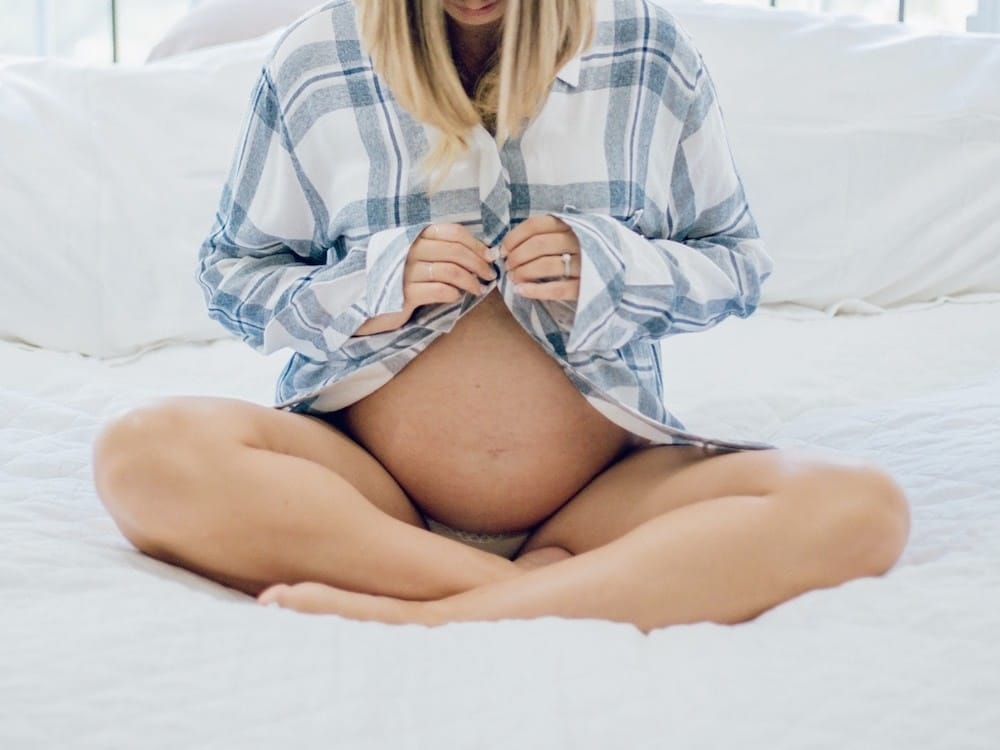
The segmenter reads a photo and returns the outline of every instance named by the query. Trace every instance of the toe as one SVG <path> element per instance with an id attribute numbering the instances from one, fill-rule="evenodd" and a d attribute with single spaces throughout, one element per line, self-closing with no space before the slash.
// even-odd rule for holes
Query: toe
<path id="1" fill-rule="evenodd" d="M 286 587 L 277 593 L 277 601 L 280 606 L 306 613 L 333 613 L 340 614 L 344 607 L 344 598 L 351 595 L 324 584 L 308 582 Z"/>
<path id="2" fill-rule="evenodd" d="M 550 546 L 533 549 L 523 554 L 514 560 L 515 563 L 526 569 L 540 567 L 560 561 L 572 556 L 570 552 L 560 547 Z"/>
<path id="3" fill-rule="evenodd" d="M 278 604 L 281 607 L 283 594 L 290 588 L 286 583 L 272 585 L 258 595 L 257 602 L 262 605 Z"/>

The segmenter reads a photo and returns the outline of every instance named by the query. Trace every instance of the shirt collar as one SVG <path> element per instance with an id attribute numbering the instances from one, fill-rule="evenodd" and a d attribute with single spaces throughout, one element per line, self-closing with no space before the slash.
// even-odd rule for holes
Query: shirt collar
<path id="1" fill-rule="evenodd" d="M 557 78 L 566 84 L 574 88 L 578 86 L 581 66 L 581 57 L 582 53 L 578 53 L 565 64 L 557 73 Z"/>

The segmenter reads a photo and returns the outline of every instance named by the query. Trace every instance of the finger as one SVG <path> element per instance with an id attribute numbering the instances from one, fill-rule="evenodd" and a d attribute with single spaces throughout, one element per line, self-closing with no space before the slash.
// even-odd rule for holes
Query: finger
<path id="1" fill-rule="evenodd" d="M 421 262 L 412 265 L 404 274 L 404 283 L 416 283 L 441 282 L 475 295 L 483 294 L 483 284 L 475 274 L 470 272 L 460 265 L 448 262 Z"/>
<path id="2" fill-rule="evenodd" d="M 514 283 L 523 283 L 536 282 L 543 279 L 565 280 L 564 276 L 566 269 L 561 255 L 546 255 L 519 266 L 513 271 L 508 271 L 508 275 Z M 571 255 L 570 260 L 568 277 L 580 277 L 580 255 Z"/>
<path id="3" fill-rule="evenodd" d="M 530 237 L 537 234 L 571 232 L 571 228 L 564 222 L 554 216 L 546 214 L 531 217 L 521 223 L 507 234 L 501 244 L 501 255 L 510 253 Z"/>
<path id="4" fill-rule="evenodd" d="M 447 262 L 459 265 L 480 278 L 493 281 L 497 275 L 494 267 L 481 256 L 476 254 L 465 246 L 455 242 L 424 239 L 412 246 L 407 263 L 418 267 L 428 262 Z"/>
<path id="5" fill-rule="evenodd" d="M 543 283 L 528 283 L 515 285 L 514 289 L 517 294 L 527 299 L 546 300 L 575 300 L 579 299 L 580 281 L 576 280 L 558 281 Z"/>
<path id="6" fill-rule="evenodd" d="M 465 246 L 471 251 L 483 258 L 488 257 L 490 248 L 474 236 L 469 229 L 460 224 L 454 223 L 429 224 L 423 231 L 420 236 L 427 239 L 455 243 Z"/>
<path id="7" fill-rule="evenodd" d="M 448 284 L 439 282 L 411 283 L 405 287 L 404 296 L 406 305 L 413 308 L 423 305 L 445 303 L 453 303 L 459 301 L 462 296 L 462 291 Z"/>
<path id="8" fill-rule="evenodd" d="M 579 245 L 573 233 L 546 233 L 535 235 L 521 244 L 507 256 L 505 263 L 508 272 L 516 269 L 520 266 L 547 255 L 559 257 L 566 251 L 574 255 L 579 254 Z"/>

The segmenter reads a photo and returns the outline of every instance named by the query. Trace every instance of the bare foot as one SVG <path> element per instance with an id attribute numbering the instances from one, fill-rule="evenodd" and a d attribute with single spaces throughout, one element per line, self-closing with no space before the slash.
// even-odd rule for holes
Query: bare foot
<path id="1" fill-rule="evenodd" d="M 424 602 L 406 600 L 347 591 L 319 583 L 303 583 L 294 585 L 280 584 L 269 587 L 258 596 L 257 603 L 264 605 L 276 604 L 281 607 L 308 613 L 337 614 L 350 619 L 398 624 L 407 623 L 438 624 Z"/>
<path id="2" fill-rule="evenodd" d="M 569 551 L 557 546 L 547 546 L 538 548 L 525 553 L 514 560 L 516 564 L 527 570 L 540 567 L 560 561 L 572 556 Z"/>
<path id="3" fill-rule="evenodd" d="M 412 601 L 349 591 L 323 584 L 310 582 L 292 585 L 278 584 L 269 587 L 256 598 L 260 605 L 275 605 L 307 613 L 337 614 L 350 619 L 398 624 L 409 623 L 436 625 L 449 621 L 442 613 L 439 602 Z M 560 561 L 572 556 L 570 552 L 560 547 L 551 546 L 535 549 L 522 555 L 514 561 L 524 572 Z"/>

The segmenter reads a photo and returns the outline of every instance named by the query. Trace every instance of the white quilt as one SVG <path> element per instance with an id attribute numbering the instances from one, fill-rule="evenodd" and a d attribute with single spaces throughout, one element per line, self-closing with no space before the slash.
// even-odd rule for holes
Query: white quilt
<path id="1" fill-rule="evenodd" d="M 1000 309 L 1000 304 L 949 305 L 877 316 L 792 320 L 763 309 L 747 321 L 730 320 L 712 331 L 670 339 L 664 346 L 668 403 L 695 430 L 771 440 L 782 446 L 817 445 L 874 458 L 895 474 L 909 493 L 914 519 L 910 546 L 890 574 L 804 595 L 740 626 L 696 625 L 666 628 L 645 636 L 626 624 L 555 619 L 459 624 L 436 628 L 369 624 L 258 607 L 248 597 L 136 553 L 119 534 L 94 495 L 90 471 L 90 444 L 103 420 L 160 393 L 206 393 L 269 402 L 284 355 L 261 358 L 239 342 L 173 346 L 124 362 L 105 362 L 0 343 L 0 748 L 146 748 L 297 747 L 394 748 L 886 748 L 1000 748 Z"/>

